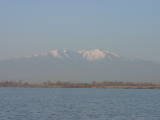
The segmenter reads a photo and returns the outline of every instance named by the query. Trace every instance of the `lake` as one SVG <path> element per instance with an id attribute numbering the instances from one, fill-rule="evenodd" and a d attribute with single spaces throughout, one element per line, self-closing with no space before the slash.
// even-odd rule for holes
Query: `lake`
<path id="1" fill-rule="evenodd" d="M 160 120 L 160 90 L 142 89 L 107 89 L 85 88 L 0 88 L 0 120 Z"/>

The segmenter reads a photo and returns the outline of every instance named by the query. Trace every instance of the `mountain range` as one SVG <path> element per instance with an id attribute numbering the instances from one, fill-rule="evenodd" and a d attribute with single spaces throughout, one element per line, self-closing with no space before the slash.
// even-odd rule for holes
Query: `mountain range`
<path id="1" fill-rule="evenodd" d="M 69 50 L 52 50 L 47 52 L 35 54 L 29 56 L 25 56 L 17 58 L 13 58 L 5 60 L 0 60 L 0 80 L 23 80 L 33 82 L 48 81 L 46 80 L 57 81 L 62 81 L 81 82 L 104 81 L 133 81 L 140 82 L 138 81 L 156 82 L 160 82 L 160 64 L 136 58 L 133 59 L 125 57 L 111 51 L 98 49 L 92 50 L 79 50 L 75 51 Z"/>

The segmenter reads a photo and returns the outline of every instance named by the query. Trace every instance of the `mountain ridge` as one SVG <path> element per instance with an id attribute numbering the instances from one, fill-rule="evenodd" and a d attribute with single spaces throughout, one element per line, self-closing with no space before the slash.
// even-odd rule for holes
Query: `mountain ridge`
<path id="1" fill-rule="evenodd" d="M 121 56 L 115 53 L 105 50 L 95 49 L 93 50 L 80 50 L 76 51 L 62 50 L 53 50 L 46 52 L 23 57 L 14 59 L 0 61 L 0 80 L 21 80 L 40 81 L 44 81 L 48 80 L 57 81 L 57 80 L 66 81 L 88 82 L 91 81 L 139 81 L 156 82 L 160 82 L 160 65 L 149 61 L 145 61 L 138 59 L 130 60 L 129 58 Z"/>

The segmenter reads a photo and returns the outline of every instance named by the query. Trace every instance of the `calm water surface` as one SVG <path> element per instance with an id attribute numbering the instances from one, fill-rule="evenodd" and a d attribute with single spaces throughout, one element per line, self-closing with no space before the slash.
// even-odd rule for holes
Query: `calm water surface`
<path id="1" fill-rule="evenodd" d="M 160 90 L 154 90 L 132 89 L 95 89 L 61 88 L 0 88 L 0 120 L 160 120 Z"/>

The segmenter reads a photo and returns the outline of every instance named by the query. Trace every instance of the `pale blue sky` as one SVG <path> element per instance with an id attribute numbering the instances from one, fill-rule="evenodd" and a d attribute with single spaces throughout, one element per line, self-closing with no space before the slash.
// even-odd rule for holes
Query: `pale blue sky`
<path id="1" fill-rule="evenodd" d="M 147 60 L 152 60 L 160 63 L 160 6 L 160 0 L 0 0 L 0 59 L 9 57 L 18 56 L 29 55 L 36 52 L 46 51 L 52 49 L 95 49 L 93 48 L 108 49 L 117 52 L 125 56 L 131 56 L 140 57 Z"/>

